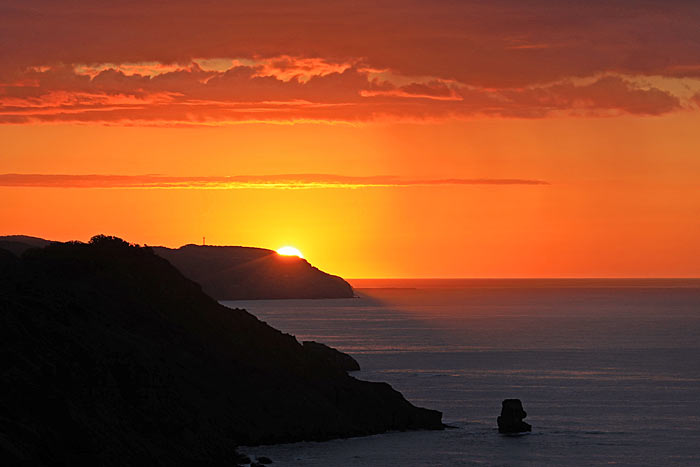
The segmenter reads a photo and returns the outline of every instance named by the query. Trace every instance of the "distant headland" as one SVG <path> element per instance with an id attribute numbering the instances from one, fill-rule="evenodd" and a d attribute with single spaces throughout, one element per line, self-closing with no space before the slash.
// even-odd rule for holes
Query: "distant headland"
<path id="1" fill-rule="evenodd" d="M 272 250 L 238 246 L 202 246 L 190 244 L 176 249 L 161 247 L 153 247 L 153 251 L 170 262 L 187 277 L 202 285 L 204 292 L 218 300 L 351 298 L 355 295 L 352 286 L 340 277 L 328 274 L 318 269 L 302 258 L 294 256 L 283 256 Z"/>

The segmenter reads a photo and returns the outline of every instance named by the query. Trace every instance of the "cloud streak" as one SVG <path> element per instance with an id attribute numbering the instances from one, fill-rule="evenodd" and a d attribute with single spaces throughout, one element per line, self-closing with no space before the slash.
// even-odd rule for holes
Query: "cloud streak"
<path id="1" fill-rule="evenodd" d="M 495 186 L 511 186 L 522 185 L 526 186 L 549 185 L 547 181 L 532 179 L 505 178 L 501 179 L 481 178 L 407 178 L 390 175 L 364 176 L 346 176 L 331 174 L 288 174 L 237 176 L 215 176 L 185 177 L 158 175 L 99 175 L 95 174 L 81 175 L 59 174 L 0 174 L 0 187 L 29 188 L 82 188 L 115 189 L 222 189 L 226 190 L 239 189 L 327 189 L 332 188 L 347 189 L 430 186 L 467 186 L 472 185 Z"/>

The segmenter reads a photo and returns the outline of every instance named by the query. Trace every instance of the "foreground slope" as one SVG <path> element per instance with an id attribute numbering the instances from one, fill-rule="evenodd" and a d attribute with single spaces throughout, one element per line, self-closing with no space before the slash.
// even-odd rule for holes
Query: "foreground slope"
<path id="1" fill-rule="evenodd" d="M 208 246 L 186 245 L 177 249 L 154 247 L 154 252 L 168 260 L 187 277 L 202 285 L 203 290 L 209 295 L 219 300 L 317 298 L 350 298 L 354 296 L 352 287 L 342 278 L 328 274 L 314 267 L 302 258 L 278 255 L 275 251 L 266 249 L 235 246 Z"/>
<path id="2" fill-rule="evenodd" d="M 293 337 L 279 332 L 243 310 L 232 310 L 220 305 L 149 248 L 133 247 L 118 239 L 98 237 L 89 244 L 68 243 L 27 250 L 21 259 L 6 250 L 0 250 L 0 351 L 3 357 L 0 375 L 0 453 L 5 464 L 21 460 L 39 464 L 116 465 L 231 464 L 235 458 L 234 445 L 324 439 L 377 433 L 389 430 L 442 429 L 440 412 L 414 407 L 387 384 L 358 381 L 347 374 L 341 364 L 299 344 Z"/>

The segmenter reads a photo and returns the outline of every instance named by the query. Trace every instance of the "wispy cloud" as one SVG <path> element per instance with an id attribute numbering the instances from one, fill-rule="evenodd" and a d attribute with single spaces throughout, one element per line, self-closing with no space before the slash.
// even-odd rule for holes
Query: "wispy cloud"
<path id="1" fill-rule="evenodd" d="M 291 174 L 228 176 L 211 176 L 191 177 L 156 175 L 99 175 L 95 174 L 83 175 L 57 174 L 0 174 L 0 187 L 53 188 L 104 188 L 137 189 L 305 189 L 395 187 L 458 185 L 550 185 L 547 181 L 532 179 L 502 178 L 408 178 L 389 175 L 365 176 L 346 176 L 331 174 Z"/>

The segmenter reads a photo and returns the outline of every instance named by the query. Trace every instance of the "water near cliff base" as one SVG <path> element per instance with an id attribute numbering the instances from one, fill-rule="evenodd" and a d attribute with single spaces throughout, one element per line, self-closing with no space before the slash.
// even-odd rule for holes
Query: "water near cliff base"
<path id="1" fill-rule="evenodd" d="M 309 466 L 548 465 L 700 465 L 700 280 L 367 280 L 354 282 L 359 298 L 331 300 L 224 301 L 225 306 L 243 307 L 280 330 L 296 335 L 298 339 L 324 342 L 356 357 L 363 369 L 354 375 L 361 379 L 389 382 L 415 404 L 444 411 L 444 422 L 458 428 L 441 432 L 396 433 L 320 443 L 303 443 L 242 449 L 244 453 L 270 456 L 280 466 Z M 500 436 L 495 423 L 504 398 L 521 398 L 534 432 L 520 437 Z"/>

